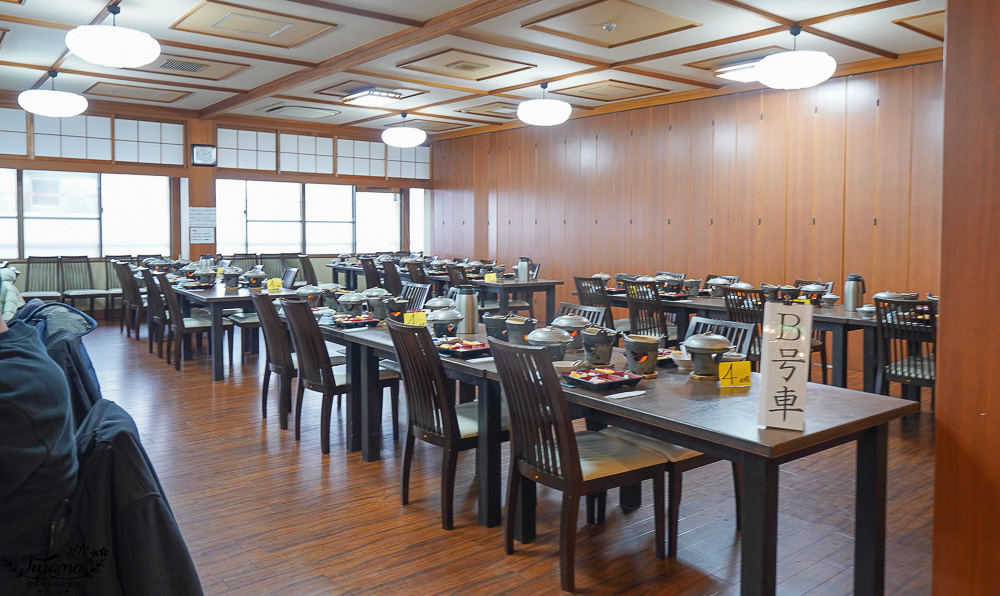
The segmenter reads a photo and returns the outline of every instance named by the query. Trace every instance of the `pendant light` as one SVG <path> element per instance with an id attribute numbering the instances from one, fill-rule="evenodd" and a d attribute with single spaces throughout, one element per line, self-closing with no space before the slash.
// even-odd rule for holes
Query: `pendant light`
<path id="1" fill-rule="evenodd" d="M 54 90 L 54 80 L 58 73 L 53 70 L 48 72 L 51 83 L 51 89 L 32 89 L 21 92 L 18 97 L 18 103 L 24 110 L 35 115 L 51 117 L 69 117 L 78 115 L 88 108 L 88 100 L 81 95 L 69 92 L 58 91 Z"/>
<path id="2" fill-rule="evenodd" d="M 425 141 L 427 137 L 426 132 L 420 129 L 407 127 L 405 118 L 407 117 L 407 113 L 402 113 L 403 125 L 391 127 L 383 131 L 381 135 L 383 142 L 390 146 L 401 148 L 410 148 L 418 146 Z"/>
<path id="3" fill-rule="evenodd" d="M 806 88 L 815 86 L 830 78 L 836 70 L 837 64 L 834 58 L 824 52 L 816 51 L 798 51 L 794 42 L 801 31 L 801 27 L 793 26 L 790 30 L 793 40 L 793 50 L 769 55 L 756 64 L 755 73 L 759 82 L 771 88 L 788 90 Z"/>
<path id="4" fill-rule="evenodd" d="M 66 34 L 66 43 L 69 50 L 87 62 L 107 67 L 122 68 L 137 68 L 153 62 L 160 55 L 160 44 L 145 32 L 123 27 L 117 27 L 115 19 L 121 10 L 119 5 L 111 5 L 106 8 L 113 18 L 113 25 L 89 25 L 77 27 Z"/>
<path id="5" fill-rule="evenodd" d="M 546 98 L 545 91 L 549 83 L 542 83 L 541 86 L 543 95 L 542 99 L 534 99 L 521 102 L 517 108 L 517 118 L 527 124 L 538 126 L 551 126 L 561 124 L 569 118 L 573 106 L 562 100 Z"/>

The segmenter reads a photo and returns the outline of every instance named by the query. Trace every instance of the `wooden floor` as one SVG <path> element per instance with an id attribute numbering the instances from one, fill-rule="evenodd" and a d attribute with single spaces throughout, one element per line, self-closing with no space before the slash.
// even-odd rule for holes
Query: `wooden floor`
<path id="1" fill-rule="evenodd" d="M 318 396 L 307 392 L 302 441 L 295 443 L 293 431 L 280 431 L 273 399 L 266 421 L 260 415 L 261 360 L 258 356 L 228 369 L 225 382 L 212 382 L 206 353 L 177 372 L 146 350 L 145 329 L 141 343 L 119 334 L 116 322 L 85 337 L 106 396 L 132 413 L 182 530 L 207 594 L 558 594 L 558 493 L 539 488 L 538 539 L 507 557 L 503 552 L 501 530 L 476 525 L 474 452 L 461 455 L 456 492 L 456 529 L 446 533 L 439 524 L 440 450 L 417 442 L 409 507 L 400 506 L 398 482 L 401 448 L 392 442 L 387 416 L 382 462 L 368 463 L 344 449 L 344 411 L 334 410 L 331 456 L 320 454 Z M 644 486 L 644 507 L 625 515 L 617 506 L 617 492 L 609 496 L 607 521 L 603 526 L 579 526 L 576 574 L 578 592 L 586 594 L 738 594 L 740 553 L 729 464 L 721 462 L 685 474 L 677 560 L 655 560 L 649 486 Z M 778 594 L 840 595 L 852 593 L 854 448 L 847 445 L 782 466 L 779 532 Z M 922 414 L 890 424 L 887 594 L 930 594 L 934 435 L 926 396 Z"/>

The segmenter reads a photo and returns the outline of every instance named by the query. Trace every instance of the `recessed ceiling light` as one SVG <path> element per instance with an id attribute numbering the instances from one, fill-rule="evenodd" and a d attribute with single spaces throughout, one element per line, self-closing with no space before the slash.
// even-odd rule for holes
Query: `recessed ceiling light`
<path id="1" fill-rule="evenodd" d="M 746 83 L 757 81 L 756 67 L 757 61 L 753 62 L 731 65 L 719 68 L 714 71 L 716 77 L 734 81 Z"/>
<path id="2" fill-rule="evenodd" d="M 376 88 L 370 88 L 345 96 L 342 101 L 346 104 L 368 107 L 376 107 L 386 105 L 398 101 L 402 98 L 402 94 L 398 92 L 394 91 Z"/>

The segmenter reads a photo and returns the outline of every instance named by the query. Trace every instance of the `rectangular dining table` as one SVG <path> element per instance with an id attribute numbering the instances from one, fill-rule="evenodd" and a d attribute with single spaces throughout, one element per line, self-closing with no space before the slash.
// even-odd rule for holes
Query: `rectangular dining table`
<path id="1" fill-rule="evenodd" d="M 283 288 L 276 292 L 244 288 L 228 288 L 222 283 L 217 283 L 213 288 L 203 289 L 176 287 L 176 291 L 180 298 L 185 312 L 185 316 L 189 316 L 191 304 L 196 304 L 204 308 L 210 313 L 211 319 L 212 364 L 213 380 L 217 381 L 224 380 L 223 329 L 223 311 L 228 308 L 242 308 L 252 310 L 253 306 L 251 294 L 263 292 L 275 299 L 297 295 L 295 291 Z"/>

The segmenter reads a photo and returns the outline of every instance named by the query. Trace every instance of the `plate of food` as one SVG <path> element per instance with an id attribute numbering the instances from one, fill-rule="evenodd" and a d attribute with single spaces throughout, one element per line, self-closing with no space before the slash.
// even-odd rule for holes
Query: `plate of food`
<path id="1" fill-rule="evenodd" d="M 214 288 L 216 284 L 212 283 L 194 282 L 182 282 L 177 285 L 185 289 L 205 289 Z"/>
<path id="2" fill-rule="evenodd" d="M 578 370 L 562 374 L 563 379 L 570 384 L 594 391 L 603 391 L 628 386 L 636 386 L 643 377 L 627 372 L 622 372 L 609 368 L 591 368 Z"/>
<path id="3" fill-rule="evenodd" d="M 669 292 L 660 295 L 667 300 L 673 301 L 680 300 L 686 300 L 690 298 L 690 294 L 684 293 Z"/>
<path id="4" fill-rule="evenodd" d="M 346 329 L 362 327 L 371 327 L 378 324 L 378 319 L 366 316 L 350 316 L 348 317 L 342 317 L 334 318 L 334 324 L 339 327 Z"/>
<path id="5" fill-rule="evenodd" d="M 439 352 L 445 355 L 461 358 L 473 358 L 485 355 L 489 352 L 489 345 L 485 343 L 472 340 L 465 340 L 454 338 L 445 338 L 453 341 L 444 341 L 436 342 Z"/>

